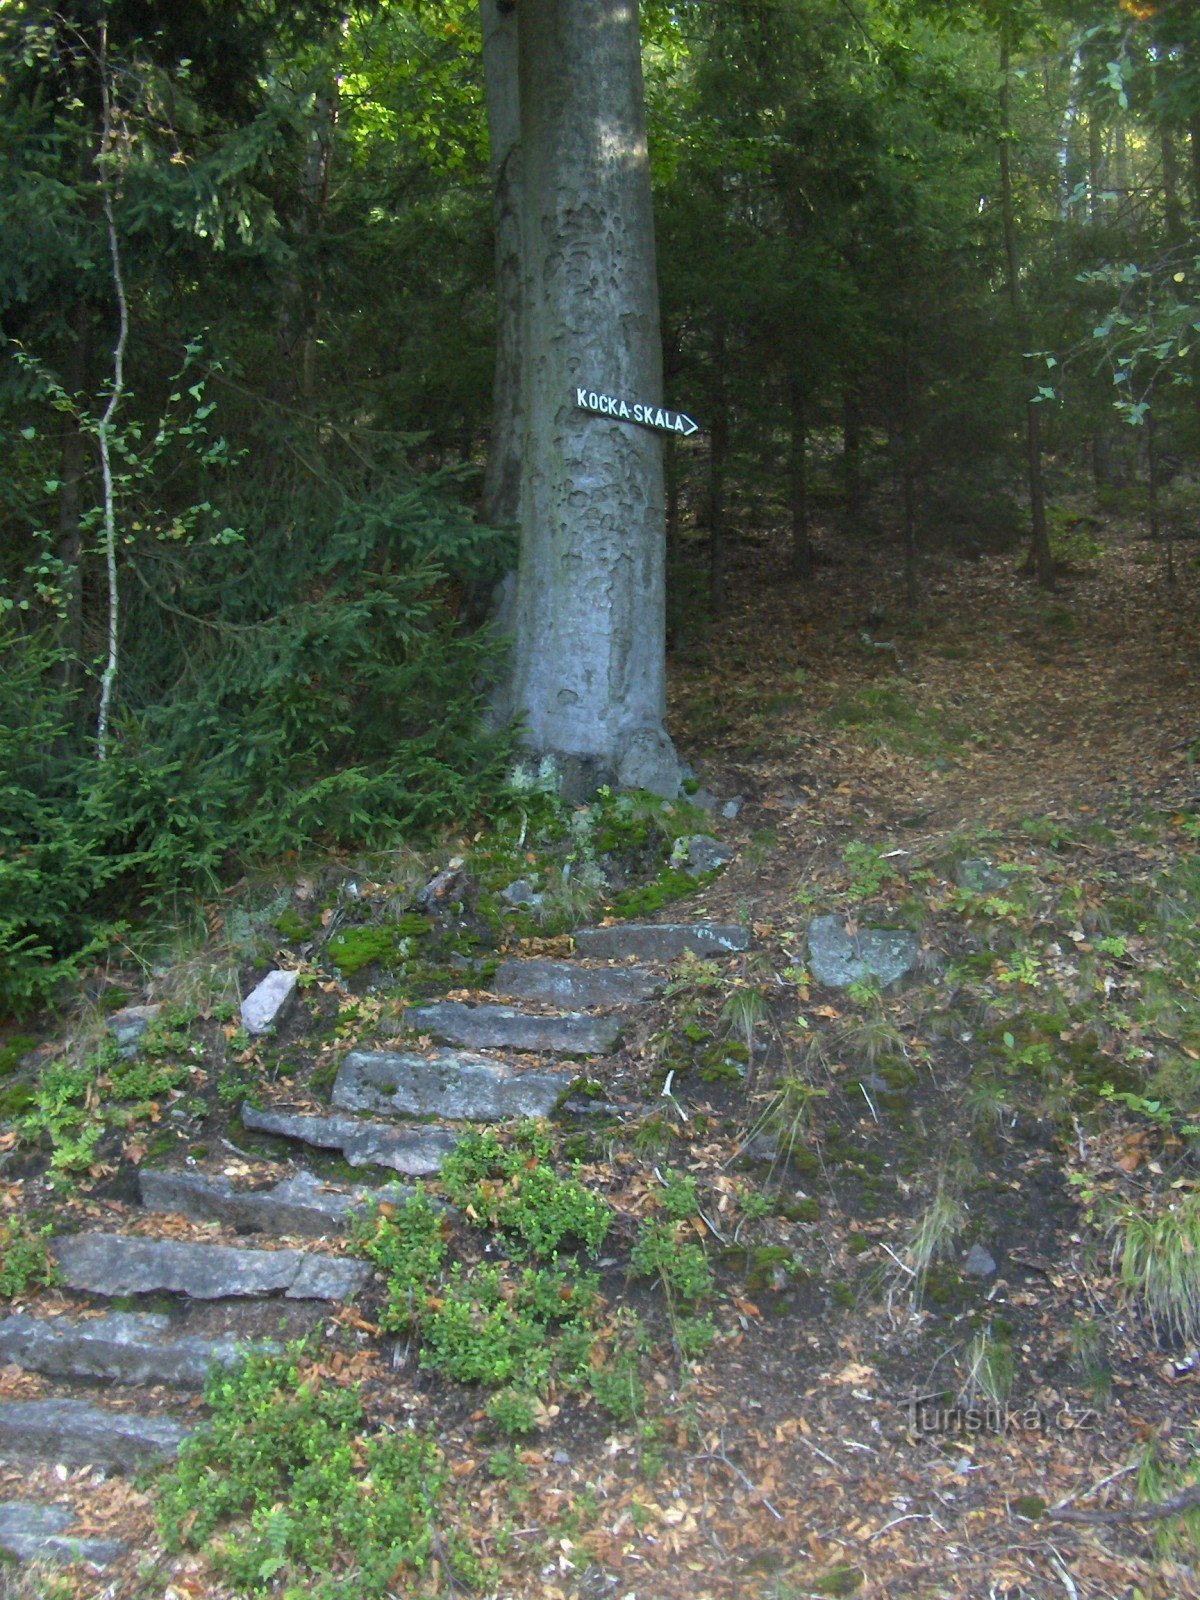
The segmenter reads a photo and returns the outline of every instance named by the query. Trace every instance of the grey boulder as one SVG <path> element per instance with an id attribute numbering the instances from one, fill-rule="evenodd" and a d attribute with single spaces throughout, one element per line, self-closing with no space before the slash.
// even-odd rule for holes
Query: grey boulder
<path id="1" fill-rule="evenodd" d="M 995 1259 L 982 1245 L 975 1243 L 970 1248 L 965 1258 L 962 1269 L 963 1276 L 974 1278 L 985 1279 L 996 1273 L 998 1269 Z"/>
<path id="2" fill-rule="evenodd" d="M 817 982 L 828 987 L 844 988 L 855 982 L 873 980 L 885 988 L 910 972 L 916 964 L 920 946 L 915 935 L 905 930 L 863 928 L 852 934 L 847 932 L 845 920 L 839 916 L 828 915 L 813 919 L 807 931 L 810 972 Z"/>
<path id="3" fill-rule="evenodd" d="M 684 870 L 693 877 L 699 877 L 714 871 L 728 864 L 734 854 L 733 850 L 709 835 L 697 834 L 681 842 L 684 846 L 682 857 Z M 675 851 L 681 851 L 678 844 Z"/>
<path id="4" fill-rule="evenodd" d="M 958 887 L 976 894 L 994 893 L 1008 886 L 1013 876 L 1011 869 L 1001 868 L 983 857 L 961 861 L 955 869 L 955 882 Z"/>
<path id="5" fill-rule="evenodd" d="M 106 1027 L 113 1036 L 121 1056 L 127 1060 L 137 1056 L 143 1036 L 162 1009 L 161 1005 L 150 1004 L 127 1007 L 110 1015 L 106 1020 Z"/>

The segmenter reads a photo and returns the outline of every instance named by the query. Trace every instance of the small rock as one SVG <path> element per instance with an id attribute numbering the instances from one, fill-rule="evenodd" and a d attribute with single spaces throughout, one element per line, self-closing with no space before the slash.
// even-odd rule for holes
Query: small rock
<path id="1" fill-rule="evenodd" d="M 295 993 L 299 977 L 298 971 L 277 970 L 268 974 L 243 1000 L 241 1006 L 241 1019 L 246 1031 L 252 1035 L 263 1035 L 280 1022 Z"/>
<path id="2" fill-rule="evenodd" d="M 764 1133 L 758 1133 L 751 1136 L 742 1147 L 740 1153 L 751 1161 L 774 1163 L 778 1161 L 781 1153 L 779 1140 L 774 1136 Z"/>
<path id="3" fill-rule="evenodd" d="M 746 950 L 750 944 L 749 930 L 743 926 L 700 923 L 686 925 L 621 923 L 605 927 L 578 930 L 573 936 L 575 947 L 580 954 L 588 957 L 621 959 L 630 956 L 644 960 L 668 962 L 687 952 L 703 956 L 714 956 Z"/>
<path id="4" fill-rule="evenodd" d="M 860 1076 L 858 1080 L 862 1087 L 870 1093 L 883 1093 L 888 1091 L 890 1087 L 886 1079 L 873 1072 L 869 1072 Z"/>
<path id="5" fill-rule="evenodd" d="M 149 1459 L 160 1460 L 173 1457 L 189 1431 L 168 1419 L 105 1411 L 80 1401 L 59 1399 L 0 1403 L 0 1454 L 10 1460 L 46 1459 L 71 1466 L 93 1466 L 119 1471 L 132 1470 Z"/>
<path id="6" fill-rule="evenodd" d="M 721 808 L 721 814 L 723 818 L 730 820 L 736 819 L 745 802 L 743 797 L 739 795 L 728 799 Z"/>
<path id="7" fill-rule="evenodd" d="M 124 1553 L 124 1546 L 118 1541 L 65 1537 L 63 1531 L 76 1520 L 75 1510 L 62 1506 L 46 1506 L 10 1501 L 0 1503 L 0 1550 L 20 1561 L 41 1560 L 71 1562 L 86 1562 L 96 1567 L 106 1566 Z"/>
<path id="8" fill-rule="evenodd" d="M 962 1269 L 963 1276 L 984 1279 L 996 1273 L 998 1269 L 996 1261 L 984 1247 L 977 1243 L 972 1245 L 965 1258 Z"/>
<path id="9" fill-rule="evenodd" d="M 911 971 L 919 956 L 919 943 L 915 935 L 905 930 L 863 928 L 851 937 L 841 916 L 826 915 L 813 919 L 808 928 L 809 966 L 814 980 L 828 987 L 840 989 L 872 977 L 882 987 L 887 987 Z"/>
<path id="10" fill-rule="evenodd" d="M 720 804 L 718 797 L 706 788 L 700 787 L 693 792 L 685 794 L 684 798 L 693 806 L 711 815 L 716 812 Z"/>
<path id="11" fill-rule="evenodd" d="M 154 1019 L 160 1014 L 162 1007 L 158 1004 L 151 1004 L 126 1007 L 111 1014 L 106 1020 L 106 1026 L 113 1035 L 120 1054 L 126 1060 L 133 1059 L 137 1054 L 141 1039 Z"/>
<path id="12" fill-rule="evenodd" d="M 540 902 L 540 897 L 535 891 L 531 882 L 527 879 L 521 878 L 503 888 L 499 892 L 502 899 L 510 905 L 525 905 L 536 904 Z"/>
<path id="13" fill-rule="evenodd" d="M 980 858 L 961 861 L 955 869 L 955 882 L 958 887 L 972 893 L 991 893 L 1004 889 L 1010 882 L 1012 875 L 1011 871 L 997 866 L 986 859 Z"/>
<path id="14" fill-rule="evenodd" d="M 734 851 L 709 835 L 697 834 L 681 842 L 686 844 L 686 859 L 683 869 L 691 876 L 698 877 L 724 867 L 733 857 Z"/>
<path id="15" fill-rule="evenodd" d="M 460 864 L 448 867 L 440 872 L 417 893 L 416 902 L 423 910 L 431 911 L 442 905 L 462 898 L 466 885 L 466 879 Z"/>

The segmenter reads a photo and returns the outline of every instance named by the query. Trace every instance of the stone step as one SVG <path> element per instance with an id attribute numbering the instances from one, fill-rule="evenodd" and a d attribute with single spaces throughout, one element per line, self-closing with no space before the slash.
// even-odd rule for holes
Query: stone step
<path id="1" fill-rule="evenodd" d="M 584 1056 L 608 1054 L 615 1046 L 622 1026 L 618 1018 L 593 1016 L 576 1012 L 547 1016 L 529 1014 L 508 1006 L 444 1001 L 407 1010 L 402 1025 L 451 1044 L 476 1049 L 505 1049 L 523 1052 Z"/>
<path id="2" fill-rule="evenodd" d="M 171 1170 L 142 1168 L 138 1174 L 142 1204 L 149 1210 L 174 1213 L 199 1221 L 216 1221 L 240 1230 L 317 1238 L 341 1231 L 376 1202 L 402 1203 L 414 1193 L 410 1185 L 388 1184 L 375 1190 L 361 1185 L 346 1189 L 328 1185 L 305 1170 L 262 1190 L 238 1189 L 227 1176 L 185 1169 Z"/>
<path id="3" fill-rule="evenodd" d="M 451 1131 L 434 1128 L 411 1129 L 347 1116 L 260 1111 L 244 1103 L 240 1113 L 246 1129 L 300 1141 L 316 1148 L 339 1150 L 351 1166 L 377 1165 L 412 1177 L 431 1176 L 439 1171 L 443 1160 L 457 1144 L 459 1136 Z"/>
<path id="4" fill-rule="evenodd" d="M 78 1400 L 53 1399 L 45 1400 L 0 1402 L 0 1461 L 46 1460 L 71 1466 L 90 1466 L 129 1472 L 148 1460 L 164 1460 L 173 1457 L 190 1430 L 166 1418 L 103 1410 Z"/>
<path id="5" fill-rule="evenodd" d="M 576 951 L 584 957 L 622 959 L 627 957 L 656 962 L 670 962 L 687 951 L 707 958 L 743 951 L 750 946 L 750 931 L 741 925 L 700 922 L 693 924 L 645 924 L 619 923 L 611 926 L 577 930 L 572 936 Z"/>
<path id="6" fill-rule="evenodd" d="M 356 1293 L 371 1273 L 367 1263 L 343 1257 L 288 1250 L 271 1251 L 104 1234 L 82 1234 L 53 1240 L 50 1247 L 63 1283 L 72 1289 L 109 1297 L 169 1291 L 196 1299 L 217 1299 L 282 1293 L 287 1299 L 343 1300 Z"/>
<path id="7" fill-rule="evenodd" d="M 59 1505 L 46 1506 L 16 1501 L 0 1502 L 0 1550 L 19 1561 L 86 1562 L 96 1567 L 106 1566 L 124 1553 L 125 1546 L 118 1541 L 66 1536 L 65 1532 L 78 1518 L 73 1508 Z"/>
<path id="8" fill-rule="evenodd" d="M 568 1006 L 574 1009 L 605 1009 L 633 1004 L 649 998 L 661 989 L 664 980 L 642 967 L 588 967 L 574 961 L 532 958 L 501 962 L 491 983 L 495 992 L 508 997 Z"/>
<path id="9" fill-rule="evenodd" d="M 570 1069 L 520 1069 L 507 1063 L 457 1052 L 436 1051 L 427 1056 L 400 1052 L 352 1051 L 346 1055 L 335 1079 L 331 1100 L 340 1109 L 404 1116 L 437 1116 L 448 1120 L 501 1121 L 509 1118 L 547 1116 L 554 1110 L 577 1075 Z"/>
<path id="10" fill-rule="evenodd" d="M 106 1379 L 126 1384 L 163 1383 L 190 1389 L 201 1389 L 213 1364 L 232 1365 L 242 1354 L 281 1348 L 272 1342 L 191 1336 L 171 1337 L 171 1320 L 164 1315 L 137 1313 L 112 1313 L 88 1321 L 61 1317 L 37 1319 L 21 1312 L 0 1320 L 0 1361 L 55 1377 Z"/>

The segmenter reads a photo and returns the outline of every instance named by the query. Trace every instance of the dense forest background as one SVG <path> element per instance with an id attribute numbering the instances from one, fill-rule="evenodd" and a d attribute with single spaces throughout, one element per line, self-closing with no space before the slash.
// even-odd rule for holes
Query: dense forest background
<path id="1" fill-rule="evenodd" d="M 493 397 L 492 209 L 477 14 L 464 4 L 91 4 L 0 6 L 0 949 L 0 1010 L 34 1005 L 124 924 L 284 851 L 368 844 L 487 812 L 500 787 L 512 738 L 478 716 L 503 645 L 482 623 L 492 586 L 513 561 L 513 535 L 477 518 Z M 1195 504 L 1189 473 L 1200 453 L 1194 338 L 1200 322 L 1200 14 L 1183 0 L 731 0 L 650 4 L 642 15 L 668 383 L 664 401 L 698 417 L 704 432 L 667 448 L 671 644 L 703 649 L 705 619 L 720 615 L 737 531 L 772 530 L 779 567 L 803 579 L 822 558 L 821 529 L 903 555 L 904 606 L 922 607 L 924 553 L 1008 548 L 1044 586 L 1071 547 L 1073 493 L 1145 514 L 1169 583 Z"/>

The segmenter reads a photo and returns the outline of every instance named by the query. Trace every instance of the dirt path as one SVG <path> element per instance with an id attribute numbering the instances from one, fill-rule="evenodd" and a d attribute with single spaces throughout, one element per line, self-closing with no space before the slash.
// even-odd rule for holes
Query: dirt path
<path id="1" fill-rule="evenodd" d="M 1164 950 L 1120 902 L 1195 855 L 1193 774 L 1200 597 L 1190 562 L 1168 603 L 1144 542 L 1116 539 L 1049 598 L 1015 575 L 1008 557 L 938 567 L 924 618 L 905 624 L 895 581 L 840 546 L 807 588 L 780 579 L 766 545 L 745 544 L 728 621 L 677 652 L 672 727 L 718 806 L 714 827 L 738 852 L 729 870 L 678 910 L 749 928 L 753 948 L 675 973 L 666 995 L 638 1006 L 614 1055 L 587 1063 L 604 1092 L 625 1108 L 603 1137 L 563 1131 L 584 1183 L 614 1207 L 604 1305 L 637 1304 L 650 1330 L 648 1401 L 619 1427 L 576 1391 L 561 1394 L 516 1444 L 490 1431 L 478 1388 L 441 1380 L 374 1324 L 380 1290 L 320 1321 L 321 1343 L 309 1369 L 319 1386 L 359 1382 L 372 1427 L 432 1430 L 454 1489 L 450 1515 L 494 1568 L 485 1592 L 511 1600 L 773 1600 L 844 1594 L 903 1600 L 1188 1600 L 1200 1593 L 1185 1547 L 1159 1548 L 1153 1527 L 1118 1520 L 1140 1462 L 1151 1499 L 1187 1478 L 1200 1381 L 1186 1350 L 1157 1346 L 1084 1214 L 1077 1179 L 1120 1200 L 1196 1174 L 1181 1144 L 1097 1107 L 1099 1082 L 1146 1082 L 1128 1067 L 1161 1043 L 1142 1008 L 1144 975 L 1163 972 Z M 163 1555 L 149 1497 L 120 1478 L 0 1468 L 0 1501 L 35 1490 L 83 1508 L 82 1531 L 152 1552 L 102 1580 L 76 1566 L 64 1594 L 158 1600 L 228 1595 L 201 1554 Z M 693 1179 L 701 1207 L 690 1223 L 718 1273 L 714 1345 L 695 1366 L 677 1359 L 670 1320 L 617 1260 L 659 1203 L 664 1171 Z M 326 982 L 271 1061 L 280 1102 L 325 1111 L 331 1074 L 379 1020 L 379 1002 Z M 882 995 L 820 987 L 807 972 L 806 926 L 815 914 L 912 930 L 922 952 L 911 981 Z M 161 1222 L 130 1205 L 142 1150 L 127 1151 L 129 1192 L 77 1193 L 54 1214 L 67 1226 L 196 1245 L 241 1243 L 246 1220 Z M 243 1154 L 246 1131 L 232 1110 L 205 1157 L 218 1181 L 273 1183 L 285 1169 Z M 1017 869 L 1012 886 L 987 904 L 956 885 L 956 869 L 975 856 Z M 0 1367 L 0 1399 L 23 1401 L 50 1394 L 46 1378 Z M 15 1208 L 50 1201 L 32 1167 L 0 1195 Z M 441 1561 L 396 1593 L 455 1592 Z M 1116 1513 L 1112 1522 L 1062 1521 L 1055 1511 Z M 80 1309 L 52 1290 L 39 1314 Z M 919 1239 L 935 1223 L 942 1233 L 924 1262 Z M 149 1407 L 193 1405 L 155 1389 Z M 744 1038 L 743 1059 L 714 1047 Z"/>

